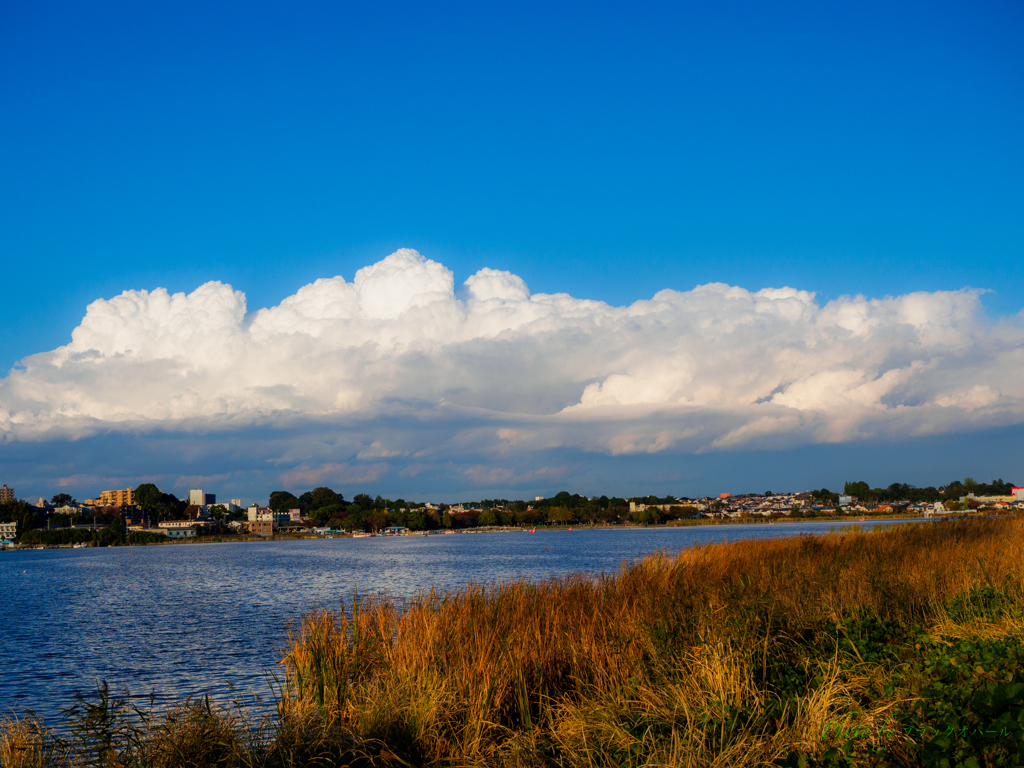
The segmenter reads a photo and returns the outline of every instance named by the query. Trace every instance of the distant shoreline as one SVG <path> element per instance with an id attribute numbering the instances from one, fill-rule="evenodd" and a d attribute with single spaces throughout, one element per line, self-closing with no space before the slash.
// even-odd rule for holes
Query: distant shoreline
<path id="1" fill-rule="evenodd" d="M 176 539 L 136 544 L 125 544 L 112 547 L 60 545 L 53 546 L 17 547 L 0 550 L 8 552 L 25 552 L 43 550 L 53 550 L 165 546 L 205 544 L 238 544 L 313 540 L 365 538 L 401 538 L 413 536 L 435 536 L 498 533 L 529 533 L 526 527 L 476 527 L 445 531 L 413 532 L 406 534 L 366 537 L 355 537 L 348 533 L 334 534 L 330 537 L 316 534 L 277 534 L 270 536 L 217 536 Z M 862 517 L 767 518 L 755 517 L 719 520 L 713 519 L 692 520 L 643 525 L 615 525 L 609 524 L 553 525 L 539 526 L 534 529 L 534 533 L 582 531 L 623 531 L 705 527 L 714 526 L 835 523 L 847 523 L 853 525 L 863 523 L 888 521 L 892 522 L 941 519 L 937 516 L 911 515 L 878 515 Z"/>

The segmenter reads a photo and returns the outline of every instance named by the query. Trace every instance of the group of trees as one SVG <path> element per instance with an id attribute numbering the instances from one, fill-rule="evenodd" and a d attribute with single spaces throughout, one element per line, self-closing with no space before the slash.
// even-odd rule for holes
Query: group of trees
<path id="1" fill-rule="evenodd" d="M 79 544 L 85 544 L 91 546 L 105 546 L 140 545 L 167 542 L 167 537 L 161 534 L 147 531 L 134 531 L 126 534 L 122 527 L 115 525 L 97 529 L 72 528 L 42 529 L 38 528 L 27 531 L 21 538 L 21 543 L 27 546 L 65 546 Z"/>
<path id="2" fill-rule="evenodd" d="M 188 503 L 179 499 L 171 494 L 161 492 L 153 483 L 142 483 L 135 489 L 133 495 L 135 504 L 144 511 L 151 522 L 156 522 L 181 518 Z"/>
<path id="3" fill-rule="evenodd" d="M 38 528 L 25 532 L 20 538 L 21 543 L 28 546 L 63 546 L 83 543 L 98 546 L 117 546 L 125 543 L 125 537 L 123 532 L 118 526 L 110 526 L 98 529 L 68 528 L 46 529 Z"/>
<path id="4" fill-rule="evenodd" d="M 844 494 L 856 497 L 860 503 L 880 504 L 907 501 L 911 503 L 920 503 L 949 502 L 972 493 L 978 496 L 1006 496 L 1011 495 L 1013 484 L 999 479 L 987 484 L 980 483 L 969 477 L 962 480 L 955 480 L 944 486 L 920 488 L 903 483 L 894 483 L 885 488 L 872 488 L 864 481 L 845 483 Z"/>
<path id="5" fill-rule="evenodd" d="M 309 515 L 314 523 L 352 531 L 362 530 L 375 531 L 391 526 L 401 526 L 414 530 L 434 530 L 442 525 L 439 510 L 427 510 L 424 504 L 409 502 L 401 498 L 393 500 L 378 496 L 373 498 L 366 494 L 358 494 L 349 502 L 329 488 L 318 488 L 298 498 L 305 502 L 304 497 L 309 496 Z"/>
<path id="6" fill-rule="evenodd" d="M 471 508 L 459 510 L 443 505 L 429 510 L 423 503 L 358 494 L 350 501 L 328 487 L 320 487 L 297 496 L 289 491 L 275 491 L 270 495 L 268 506 L 275 511 L 299 509 L 301 516 L 316 525 L 352 531 L 361 530 L 374 531 L 393 526 L 400 526 L 416 531 L 449 528 L 457 529 L 484 526 L 532 526 L 548 524 L 611 523 L 658 523 L 673 519 L 691 517 L 697 512 L 693 506 L 677 505 L 675 498 L 639 497 L 632 500 L 648 505 L 675 505 L 665 510 L 647 509 L 631 513 L 626 499 L 613 497 L 590 498 L 565 491 L 531 504 L 503 499 L 488 499 L 464 505 Z"/>
<path id="7" fill-rule="evenodd" d="M 240 520 L 246 517 L 246 510 L 242 509 L 236 509 L 232 511 L 228 510 L 227 506 L 220 504 L 214 504 L 208 510 L 210 518 L 217 522 L 226 523 L 236 520 Z"/>
<path id="8" fill-rule="evenodd" d="M 0 504 L 0 522 L 13 522 L 17 524 L 18 538 L 21 543 L 32 546 L 70 544 L 85 542 L 101 541 L 107 544 L 112 535 L 120 537 L 121 519 L 107 510 L 97 510 L 75 515 L 51 514 L 49 509 L 35 507 L 23 500 L 13 500 Z M 106 526 L 99 531 L 73 528 L 77 523 Z M 63 493 L 54 498 L 59 502 L 55 507 L 75 502 L 72 498 Z M 112 532 L 101 539 L 96 538 L 97 534 L 108 529 Z M 47 530 L 47 525 L 56 527 L 52 530 Z"/>
<path id="9" fill-rule="evenodd" d="M 125 535 L 124 510 L 114 507 L 86 507 L 67 513 L 57 512 L 60 508 L 79 505 L 74 497 L 66 493 L 57 493 L 46 506 L 36 507 L 22 500 L 14 500 L 0 504 L 0 522 L 17 522 L 20 542 L 30 546 L 47 545 L 52 546 L 86 543 L 104 546 L 126 543 L 145 543 L 138 534 Z M 187 504 L 170 494 L 163 493 L 152 484 L 141 484 L 134 492 L 135 505 L 143 510 L 151 522 L 180 518 Z M 92 530 L 74 527 L 79 525 L 101 526 Z"/>
<path id="10" fill-rule="evenodd" d="M 0 504 L 0 522 L 16 522 L 18 531 L 23 531 L 38 527 L 40 518 L 45 522 L 45 513 L 22 500 L 15 499 Z"/>
<path id="11" fill-rule="evenodd" d="M 823 505 L 838 506 L 839 502 L 839 494 L 833 493 L 825 488 L 819 490 L 811 491 L 812 499 L 817 503 Z"/>
<path id="12" fill-rule="evenodd" d="M 427 530 L 440 527 L 441 521 L 439 515 L 426 509 L 424 504 L 409 502 L 401 498 L 393 500 L 378 496 L 374 498 L 366 494 L 358 494 L 350 501 L 346 501 L 343 495 L 327 487 L 319 487 L 298 496 L 288 491 L 275 491 L 269 495 L 268 507 L 277 512 L 299 509 L 301 517 L 316 525 L 348 530 L 378 530 L 390 526 L 403 526 L 413 530 Z"/>
<path id="13" fill-rule="evenodd" d="M 1010 495 L 1015 484 L 998 479 L 987 484 L 979 483 L 969 477 L 961 481 L 955 480 L 943 487 L 942 492 L 950 498 L 965 496 L 972 493 L 977 496 L 1005 496 Z"/>

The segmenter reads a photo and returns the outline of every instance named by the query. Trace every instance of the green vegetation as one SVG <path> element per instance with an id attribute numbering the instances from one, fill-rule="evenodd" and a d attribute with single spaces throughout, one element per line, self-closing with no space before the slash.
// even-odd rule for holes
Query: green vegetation
<path id="1" fill-rule="evenodd" d="M 980 496 L 1010 496 L 1013 484 L 999 479 L 989 484 L 981 484 L 968 477 L 963 481 L 955 480 L 939 488 L 930 487 L 918 488 L 902 483 L 894 483 L 884 489 L 880 488 L 871 489 L 866 482 L 846 482 L 844 493 L 858 498 L 861 503 L 878 504 L 905 501 L 913 503 L 932 503 L 939 501 L 955 500 L 970 493 Z"/>
<path id="2" fill-rule="evenodd" d="M 425 594 L 403 607 L 385 599 L 360 599 L 341 612 L 316 611 L 302 619 L 285 652 L 282 696 L 276 717 L 260 720 L 201 701 L 187 701 L 167 709 L 130 713 L 126 700 L 101 689 L 98 700 L 73 706 L 61 736 L 34 718 L 7 722 L 0 736 L 0 766 L 398 766 L 772 766 L 1018 766 L 1024 764 L 1024 518 L 1001 518 L 902 526 L 879 532 L 747 541 L 689 549 L 674 558 L 654 556 L 602 577 L 575 576 L 543 582 L 477 586 L 451 594 Z"/>
<path id="3" fill-rule="evenodd" d="M 16 522 L 19 531 L 27 530 L 37 526 L 39 517 L 38 510 L 22 500 L 14 500 L 0 503 L 0 522 Z"/>
<path id="4" fill-rule="evenodd" d="M 486 499 L 461 505 L 462 509 L 442 505 L 437 508 L 428 508 L 425 504 L 360 494 L 349 501 L 329 488 L 321 487 L 297 497 L 288 491 L 274 491 L 270 497 L 271 509 L 301 509 L 303 514 L 316 525 L 351 531 L 361 530 L 373 531 L 392 526 L 401 526 L 414 531 L 436 530 L 442 528 L 462 529 L 483 526 L 520 526 L 630 523 L 655 524 L 673 520 L 694 517 L 696 507 L 680 505 L 674 498 L 640 497 L 632 500 L 647 504 L 675 505 L 670 509 L 662 510 L 652 509 L 631 513 L 626 499 L 603 497 L 591 499 L 564 491 L 552 497 L 530 503 L 500 499 Z"/>
<path id="5" fill-rule="evenodd" d="M 268 505 L 269 508 L 275 511 L 285 511 L 297 508 L 301 508 L 301 501 L 291 493 L 286 491 L 275 491 L 270 494 Z"/>
<path id="6" fill-rule="evenodd" d="M 21 543 L 26 546 L 65 546 L 77 544 L 87 544 L 95 546 L 115 546 L 125 543 L 125 538 L 121 530 L 115 527 L 96 529 L 64 528 L 47 530 L 43 529 L 36 529 L 28 531 L 21 537 Z"/>
<path id="7" fill-rule="evenodd" d="M 154 524 L 160 521 L 180 519 L 188 504 L 169 493 L 163 493 L 154 485 L 150 483 L 142 483 L 134 491 L 134 501 L 146 514 Z"/>

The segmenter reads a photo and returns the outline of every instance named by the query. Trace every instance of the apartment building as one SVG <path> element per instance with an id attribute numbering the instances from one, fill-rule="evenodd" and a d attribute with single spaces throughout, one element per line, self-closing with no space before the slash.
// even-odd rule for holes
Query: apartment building
<path id="1" fill-rule="evenodd" d="M 5 523 L 0 523 L 0 540 L 7 541 L 12 541 L 16 538 L 17 530 L 17 522 L 7 522 Z"/>
<path id="2" fill-rule="evenodd" d="M 275 524 L 279 524 L 288 523 L 292 518 L 291 512 L 287 510 L 272 511 L 269 507 L 261 507 L 254 505 L 247 509 L 247 519 L 249 523 L 269 521 Z"/>
<path id="3" fill-rule="evenodd" d="M 249 523 L 249 531 L 251 535 L 272 536 L 274 532 L 274 522 L 270 519 L 261 519 Z"/>
<path id="4" fill-rule="evenodd" d="M 133 489 L 129 488 L 124 490 L 110 490 L 102 491 L 99 500 L 101 506 L 126 506 L 134 504 L 133 493 Z"/>
<path id="5" fill-rule="evenodd" d="M 9 487 L 4 483 L 0 489 L 0 503 L 5 503 L 15 500 L 14 489 Z"/>

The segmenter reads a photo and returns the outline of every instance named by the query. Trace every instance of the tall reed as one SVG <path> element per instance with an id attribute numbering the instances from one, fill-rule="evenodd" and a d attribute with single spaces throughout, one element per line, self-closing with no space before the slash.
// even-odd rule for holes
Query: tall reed
<path id="1" fill-rule="evenodd" d="M 950 620 L 945 609 L 951 597 L 981 585 L 996 585 L 1008 599 L 1020 604 L 1023 520 L 978 520 L 916 524 L 878 533 L 747 541 L 690 548 L 674 558 L 658 555 L 630 564 L 611 575 L 472 586 L 458 593 L 426 593 L 403 609 L 385 598 L 352 604 L 349 611 L 311 613 L 301 622 L 285 654 L 286 688 L 280 707 L 285 718 L 296 707 L 313 705 L 359 737 L 387 744 L 390 751 L 415 764 L 480 764 L 654 765 L 769 764 L 793 751 L 815 753 L 836 745 L 829 724 L 860 725 L 878 741 L 894 710 L 911 699 L 910 691 L 883 693 L 895 666 L 856 659 L 857 644 L 844 641 L 843 633 L 872 620 L 900 638 L 913 629 Z M 787 675 L 801 682 L 802 690 L 787 689 Z M 1003 624 L 999 631 L 1019 632 L 1019 623 Z"/>

